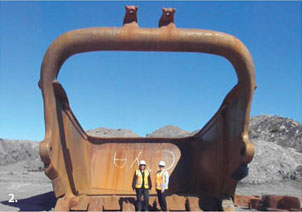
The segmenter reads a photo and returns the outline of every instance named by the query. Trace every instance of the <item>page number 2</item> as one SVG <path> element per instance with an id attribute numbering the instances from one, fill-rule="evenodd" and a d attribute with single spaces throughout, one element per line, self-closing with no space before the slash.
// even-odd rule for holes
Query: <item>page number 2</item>
<path id="1" fill-rule="evenodd" d="M 10 200 L 9 198 L 8 202 L 13 203 L 17 202 L 18 201 L 14 199 L 14 194 L 10 194 L 7 196 L 10 196 Z"/>

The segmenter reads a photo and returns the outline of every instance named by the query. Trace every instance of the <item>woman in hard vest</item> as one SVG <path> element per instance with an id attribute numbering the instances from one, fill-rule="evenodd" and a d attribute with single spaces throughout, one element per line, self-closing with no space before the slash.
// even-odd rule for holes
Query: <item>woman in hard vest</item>
<path id="1" fill-rule="evenodd" d="M 164 169 L 165 165 L 166 165 L 164 161 L 160 161 L 159 164 L 159 169 L 156 174 L 156 180 L 155 178 L 156 186 L 156 190 L 158 198 L 159 203 L 162 211 L 167 211 L 166 196 L 166 191 L 168 188 L 169 179 L 169 175 L 167 171 Z"/>
<path id="2" fill-rule="evenodd" d="M 143 195 L 144 197 L 144 207 L 145 211 L 148 211 L 149 195 L 149 191 L 152 187 L 152 185 L 149 171 L 147 170 L 145 170 L 146 164 L 147 163 L 143 160 L 141 160 L 139 164 L 139 169 L 135 171 L 132 184 L 132 188 L 136 191 L 137 200 L 136 205 L 136 209 L 137 211 L 141 211 L 142 209 L 142 203 L 141 199 Z"/>

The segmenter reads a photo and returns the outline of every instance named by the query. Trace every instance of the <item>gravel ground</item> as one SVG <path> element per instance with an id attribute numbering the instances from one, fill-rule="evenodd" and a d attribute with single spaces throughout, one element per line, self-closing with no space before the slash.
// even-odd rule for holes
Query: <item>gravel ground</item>
<path id="1" fill-rule="evenodd" d="M 24 168 L 24 164 L 22 162 L 8 166 L 4 166 L 0 167 L 0 211 L 53 211 L 55 206 L 55 199 L 50 181 L 45 175 L 44 172 L 32 172 L 28 171 Z M 257 184 L 245 183 L 240 183 L 237 187 L 236 193 L 242 195 L 263 195 L 267 194 L 284 195 L 289 195 L 299 197 L 302 204 L 302 183 L 297 181 L 289 180 L 272 183 Z M 13 193 L 15 202 L 7 202 L 13 196 L 9 195 Z M 243 210 L 247 211 L 247 209 L 237 208 L 239 210 Z"/>
<path id="2" fill-rule="evenodd" d="M 302 181 L 285 180 L 281 181 L 272 183 L 257 184 L 243 183 L 239 183 L 236 190 L 236 194 L 241 195 L 259 195 L 257 196 L 266 195 L 285 195 L 298 197 L 300 199 L 301 207 L 302 207 Z"/>
<path id="3" fill-rule="evenodd" d="M 24 167 L 24 162 L 19 163 L 7 166 L 1 166 L 0 169 L 0 211 L 19 211 L 17 210 L 26 211 L 47 211 L 54 207 L 55 202 L 55 198 L 52 191 L 52 186 L 47 176 L 42 172 L 33 172 L 27 171 Z M 9 201 L 13 196 L 13 201 L 9 203 Z"/>

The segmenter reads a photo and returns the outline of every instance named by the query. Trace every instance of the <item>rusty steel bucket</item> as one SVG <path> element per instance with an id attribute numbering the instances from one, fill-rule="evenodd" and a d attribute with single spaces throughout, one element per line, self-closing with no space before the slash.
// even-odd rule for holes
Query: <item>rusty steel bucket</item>
<path id="1" fill-rule="evenodd" d="M 105 27 L 82 29 L 67 32 L 55 40 L 48 49 L 43 59 L 39 84 L 43 94 L 45 123 L 46 130 L 44 139 L 40 145 L 40 152 L 41 158 L 45 165 L 45 174 L 51 179 L 55 195 L 58 199 L 55 209 L 60 211 L 79 210 L 134 210 L 135 194 L 131 186 L 133 175 L 140 159 L 146 160 L 154 184 L 155 174 L 158 162 L 162 160 L 166 161 L 170 179 L 167 201 L 169 210 L 223 210 L 223 200 L 233 198 L 237 183 L 240 178 L 234 176 L 253 159 L 254 151 L 254 146 L 248 139 L 249 116 L 252 98 L 255 87 L 254 65 L 251 57 L 246 47 L 236 38 L 230 35 L 218 32 L 198 29 L 180 29 L 175 27 L 174 20 L 175 9 L 163 9 L 163 14 L 159 22 L 159 28 L 139 28 L 137 22 L 137 7 L 131 6 L 126 6 L 126 13 L 123 27 Z M 237 74 L 238 82 L 225 98 L 219 109 L 207 124 L 194 136 L 179 138 L 104 138 L 87 135 L 78 122 L 69 105 L 67 96 L 62 86 L 57 80 L 58 73 L 64 62 L 74 54 L 95 51 L 109 51 L 107 50 L 127 51 L 199 52 L 218 55 L 227 59 L 233 66 Z M 155 210 L 159 208 L 154 189 L 150 193 L 150 208 Z"/>

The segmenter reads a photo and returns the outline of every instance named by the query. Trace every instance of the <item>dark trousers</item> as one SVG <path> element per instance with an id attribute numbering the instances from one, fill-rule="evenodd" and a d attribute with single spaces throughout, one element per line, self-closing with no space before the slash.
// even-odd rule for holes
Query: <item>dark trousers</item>
<path id="1" fill-rule="evenodd" d="M 136 190 L 136 194 L 137 198 L 136 207 L 137 211 L 142 211 L 142 203 L 141 199 L 143 195 L 144 197 L 144 207 L 145 211 L 148 211 L 149 197 L 149 190 L 147 189 L 141 188 L 137 188 Z"/>
<path id="2" fill-rule="evenodd" d="M 166 191 L 162 192 L 161 190 L 156 189 L 157 194 L 159 203 L 162 211 L 167 211 L 166 196 Z"/>

